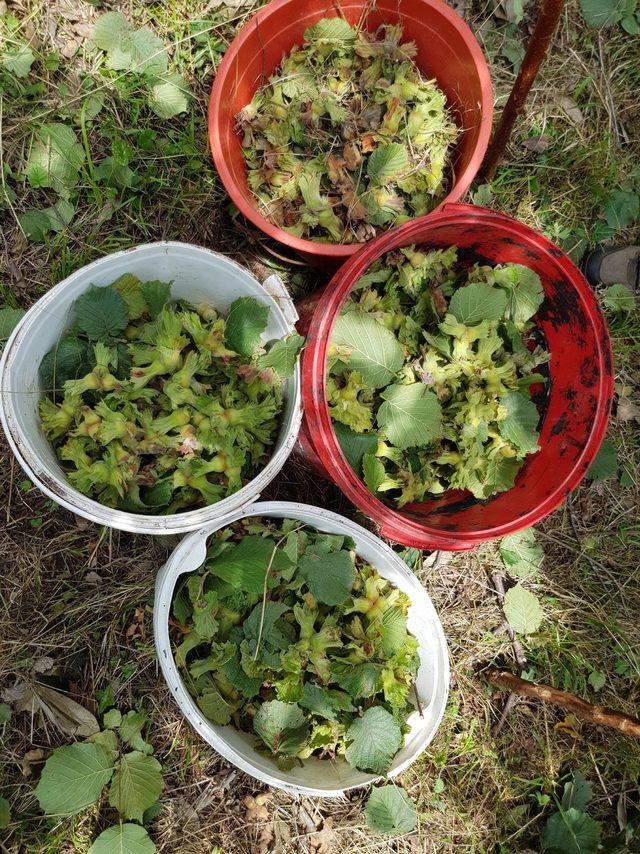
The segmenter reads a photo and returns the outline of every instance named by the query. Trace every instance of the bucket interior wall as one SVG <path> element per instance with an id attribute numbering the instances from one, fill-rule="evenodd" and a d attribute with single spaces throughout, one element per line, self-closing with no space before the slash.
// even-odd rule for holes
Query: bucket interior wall
<path id="1" fill-rule="evenodd" d="M 438 7 L 419 0 L 405 0 L 401 3 L 380 0 L 365 18 L 364 27 L 372 32 L 382 23 L 403 24 L 405 40 L 414 40 L 418 48 L 416 62 L 425 76 L 435 79 L 446 95 L 462 133 L 453 158 L 453 174 L 457 177 L 469 166 L 477 146 L 481 128 L 483 93 L 477 66 L 460 32 Z M 301 14 L 301 3 L 291 0 L 291 14 L 282 9 L 276 25 L 272 18 L 261 21 L 257 15 L 255 28 L 247 33 L 246 40 L 232 59 L 232 64 L 227 73 L 229 84 L 228 96 L 221 103 L 219 141 L 221 152 L 237 186 L 237 190 L 251 207 L 256 208 L 256 201 L 246 185 L 246 172 L 235 116 L 251 99 L 256 90 L 276 69 L 291 47 L 302 43 L 304 31 L 323 17 L 335 17 L 337 8 L 328 0 L 316 0 L 307 4 Z M 352 25 L 360 21 L 366 3 L 348 1 L 340 4 L 340 10 Z"/>
<path id="2" fill-rule="evenodd" d="M 193 303 L 210 303 L 225 314 L 236 297 L 250 295 L 270 307 L 272 302 L 258 282 L 239 266 L 209 252 L 194 254 L 193 246 L 184 251 L 176 244 L 169 247 L 154 245 L 147 248 L 124 253 L 118 258 L 109 256 L 78 272 L 72 286 L 46 295 L 51 298 L 29 321 L 27 326 L 18 330 L 17 337 L 9 346 L 18 353 L 7 365 L 3 394 L 11 395 L 11 422 L 14 441 L 19 434 L 21 447 L 29 446 L 29 463 L 35 475 L 54 492 L 58 492 L 58 487 L 51 477 L 52 472 L 65 481 L 66 476 L 40 426 L 38 407 L 42 394 L 38 368 L 43 357 L 54 347 L 63 333 L 72 323 L 74 302 L 90 285 L 106 286 L 125 273 L 131 273 L 143 280 L 173 281 L 171 296 L 175 299 L 185 299 Z M 285 405 L 279 437 L 272 454 L 276 453 L 284 443 L 290 426 L 296 415 L 291 381 L 287 381 L 284 391 Z M 265 340 L 285 336 L 289 331 L 285 321 L 271 310 Z"/>
<path id="3" fill-rule="evenodd" d="M 599 341 L 592 326 L 587 323 L 583 302 L 579 294 L 567 285 L 563 271 L 546 250 L 520 242 L 494 228 L 490 239 L 481 237 L 477 225 L 461 222 L 455 224 L 431 225 L 428 243 L 417 243 L 424 248 L 445 248 L 456 244 L 468 260 L 495 264 L 518 263 L 533 269 L 540 277 L 545 291 L 545 299 L 535 319 L 551 355 L 548 386 L 538 402 L 541 416 L 539 452 L 528 457 L 518 474 L 514 488 L 484 501 L 476 500 L 468 493 L 450 492 L 439 498 L 403 508 L 398 512 L 410 519 L 446 533 L 460 530 L 471 533 L 501 526 L 506 520 L 524 516 L 537 509 L 571 474 L 578 463 L 585 472 L 591 462 L 579 463 L 602 395 L 601 385 L 605 380 L 600 373 L 597 358 L 598 350 L 609 353 L 607 340 Z M 604 323 L 601 330 L 606 339 Z"/>

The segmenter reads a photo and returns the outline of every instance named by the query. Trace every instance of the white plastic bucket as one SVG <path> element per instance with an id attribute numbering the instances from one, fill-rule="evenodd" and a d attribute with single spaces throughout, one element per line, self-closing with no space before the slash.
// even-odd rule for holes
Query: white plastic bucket
<path id="1" fill-rule="evenodd" d="M 317 507 L 296 503 L 276 501 L 254 504 L 237 511 L 185 537 L 157 574 L 154 610 L 154 632 L 157 654 L 162 672 L 172 694 L 184 715 L 201 737 L 226 759 L 248 774 L 269 785 L 295 793 L 325 797 L 336 797 L 353 788 L 371 783 L 381 778 L 352 769 L 343 758 L 332 761 L 311 757 L 290 771 L 281 771 L 274 760 L 257 751 L 255 736 L 241 732 L 230 726 L 218 726 L 206 719 L 186 689 L 175 664 L 169 637 L 169 619 L 172 598 L 178 577 L 200 567 L 205 560 L 208 538 L 215 532 L 242 518 L 253 517 L 289 518 L 303 522 L 323 532 L 347 535 L 355 541 L 357 553 L 412 600 L 408 615 L 408 629 L 419 641 L 420 666 L 416 680 L 416 689 L 422 710 L 413 712 L 408 719 L 410 730 L 389 771 L 389 777 L 397 776 L 416 760 L 434 737 L 446 706 L 449 684 L 449 658 L 443 629 L 431 600 L 415 576 L 406 565 L 385 543 L 362 527 L 339 515 Z"/>
<path id="2" fill-rule="evenodd" d="M 263 337 L 266 341 L 285 336 L 293 330 L 297 314 L 284 285 L 277 276 L 271 276 L 261 285 L 248 270 L 228 258 L 207 249 L 180 242 L 163 242 L 143 245 L 106 256 L 78 270 L 50 290 L 27 312 L 7 342 L 0 365 L 0 418 L 11 448 L 30 479 L 50 498 L 73 512 L 102 525 L 142 534 L 174 534 L 194 530 L 254 501 L 280 470 L 290 453 L 298 433 L 301 418 L 300 369 L 285 383 L 280 432 L 269 462 L 250 483 L 237 492 L 213 505 L 172 515 L 142 515 L 109 508 L 75 490 L 67 480 L 51 446 L 40 427 L 38 408 L 41 392 L 38 368 L 43 357 L 55 344 L 70 324 L 74 301 L 91 286 L 107 286 L 124 273 L 131 273 L 143 280 L 172 281 L 172 298 L 183 298 L 195 303 L 211 303 L 224 314 L 235 299 L 241 296 L 251 296 L 270 307 L 268 326 Z"/>

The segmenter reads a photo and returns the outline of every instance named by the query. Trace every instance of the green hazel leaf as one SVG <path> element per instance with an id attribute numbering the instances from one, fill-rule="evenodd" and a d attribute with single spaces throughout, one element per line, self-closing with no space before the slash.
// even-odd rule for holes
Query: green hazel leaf
<path id="1" fill-rule="evenodd" d="M 254 731 L 273 752 L 287 756 L 294 756 L 302 749 L 309 735 L 309 729 L 303 712 L 297 704 L 273 700 L 262 704 L 256 713 L 253 722 Z"/>
<path id="2" fill-rule="evenodd" d="M 152 508 L 159 509 L 167 506 L 171 501 L 174 489 L 171 477 L 159 481 L 151 487 L 145 490 L 144 495 L 144 502 L 147 507 Z"/>
<path id="3" fill-rule="evenodd" d="M 123 716 L 119 729 L 120 738 L 128 745 L 135 750 L 148 754 L 153 753 L 153 748 L 142 736 L 142 730 L 146 722 L 146 717 L 143 713 L 132 710 Z"/>
<path id="4" fill-rule="evenodd" d="M 146 809 L 155 803 L 164 787 L 160 763 L 154 758 L 138 751 L 133 751 L 122 756 L 116 767 L 111 784 L 109 794 L 109 805 L 116 809 L 123 817 L 137 821 L 142 822 L 143 814 Z"/>
<path id="5" fill-rule="evenodd" d="M 98 744 L 86 743 L 78 743 L 56 749 L 45 764 L 35 794 L 41 809 L 46 815 L 65 816 L 74 815 L 97 801 L 113 773 L 113 761 Z"/>
<path id="6" fill-rule="evenodd" d="M 356 36 L 356 32 L 352 26 L 344 19 L 340 17 L 333 17 L 331 18 L 324 18 L 305 30 L 303 38 L 305 42 L 322 41 L 326 41 L 340 43 L 347 43 L 355 41 Z"/>
<path id="7" fill-rule="evenodd" d="M 573 773 L 571 781 L 565 784 L 562 800 L 562 809 L 566 811 L 571 808 L 584 811 L 592 799 L 592 785 L 584 776 L 581 772 L 577 771 Z"/>
<path id="8" fill-rule="evenodd" d="M 52 393 L 56 390 L 61 390 L 67 380 L 76 379 L 87 374 L 92 369 L 92 358 L 93 354 L 87 342 L 73 337 L 65 337 L 59 341 L 57 345 L 43 357 L 39 369 L 40 378 L 43 390 Z"/>
<path id="9" fill-rule="evenodd" d="M 353 767 L 361 771 L 377 774 L 386 774 L 403 741 L 401 729 L 394 717 L 381 706 L 373 706 L 365 711 L 362 717 L 355 720 L 349 728 L 346 734 L 346 741 L 349 745 L 345 753 L 346 760 Z"/>
<path id="10" fill-rule="evenodd" d="M 269 315 L 269 307 L 250 297 L 241 297 L 232 303 L 226 320 L 225 331 L 225 342 L 230 349 L 242 356 L 250 357 L 259 345 L 261 337 L 267 327 Z"/>
<path id="11" fill-rule="evenodd" d="M 109 729 L 106 729 L 93 734 L 86 739 L 89 742 L 99 745 L 110 758 L 114 761 L 118 758 L 120 752 L 118 740 L 114 731 Z"/>
<path id="12" fill-rule="evenodd" d="M 105 103 L 105 97 L 104 93 L 100 91 L 96 91 L 91 93 L 84 99 L 79 116 L 83 117 L 85 121 L 90 121 L 95 118 L 96 118 L 103 108 Z"/>
<path id="13" fill-rule="evenodd" d="M 178 73 L 169 73 L 161 77 L 156 78 L 157 82 L 151 87 L 149 98 L 149 104 L 154 113 L 162 119 L 170 119 L 189 109 L 190 90 L 186 82 Z"/>
<path id="14" fill-rule="evenodd" d="M 503 604 L 504 614 L 511 627 L 520 634 L 527 635 L 537 633 L 543 621 L 543 612 L 538 598 L 519 583 L 506 592 Z"/>
<path id="15" fill-rule="evenodd" d="M 618 469 L 617 454 L 615 446 L 608 440 L 604 440 L 602 443 L 598 452 L 586 475 L 588 480 L 602 481 L 616 476 Z"/>
<path id="16" fill-rule="evenodd" d="M 532 270 L 525 266 L 517 264 L 509 264 L 508 267 L 495 271 L 496 283 L 505 289 L 508 295 L 507 312 L 507 318 L 518 324 L 524 323 L 536 314 L 544 299 L 544 290 L 539 276 Z"/>
<path id="17" fill-rule="evenodd" d="M 110 711 L 105 712 L 103 719 L 103 726 L 108 729 L 114 729 L 120 726 L 122 721 L 122 715 L 119 710 L 114 708 L 109 710 Z"/>
<path id="18" fill-rule="evenodd" d="M 350 347 L 349 366 L 351 370 L 359 372 L 365 385 L 373 390 L 389 384 L 404 364 L 404 355 L 402 347 L 393 333 L 374 318 L 359 311 L 350 311 L 339 315 L 332 332 L 331 343 L 338 346 Z"/>
<path id="19" fill-rule="evenodd" d="M 356 571 L 352 555 L 346 550 L 330 553 L 318 553 L 309 548 L 300 560 L 299 565 L 299 571 L 311 593 L 318 602 L 332 606 L 342 604 L 349 596 L 356 577 Z"/>
<path id="20" fill-rule="evenodd" d="M 258 677 L 250 677 L 246 675 L 241 665 L 240 658 L 237 656 L 224 663 L 222 667 L 223 673 L 236 690 L 240 692 L 246 700 L 252 700 L 259 692 L 262 686 L 262 679 Z"/>
<path id="21" fill-rule="evenodd" d="M 51 230 L 58 233 L 64 230 L 71 222 L 75 213 L 75 208 L 70 202 L 60 197 L 55 204 L 46 209 L 42 212 L 48 217 Z"/>
<path id="22" fill-rule="evenodd" d="M 22 309 L 4 306 L 0 308 L 0 344 L 4 343 L 9 337 L 26 312 Z"/>
<path id="23" fill-rule="evenodd" d="M 500 404 L 506 411 L 506 417 L 499 421 L 498 425 L 501 436 L 513 444 L 518 450 L 524 454 L 534 453 L 539 449 L 537 424 L 539 420 L 539 415 L 535 404 L 526 396 L 518 392 L 513 392 L 501 399 Z"/>
<path id="24" fill-rule="evenodd" d="M 580 0 L 580 7 L 585 20 L 588 25 L 599 29 L 612 26 L 620 19 L 619 6 L 619 0 Z"/>
<path id="25" fill-rule="evenodd" d="M 96 287 L 92 286 L 75 301 L 75 323 L 79 330 L 85 333 L 91 341 L 101 341 L 116 336 L 123 331 L 128 324 L 129 316 L 126 302 L 118 292 L 109 287 Z"/>
<path id="26" fill-rule="evenodd" d="M 116 280 L 111 283 L 110 287 L 119 293 L 122 297 L 127 305 L 129 320 L 136 320 L 142 317 L 148 310 L 146 302 L 140 288 L 141 282 L 137 277 L 129 273 L 125 273 Z"/>
<path id="27" fill-rule="evenodd" d="M 143 823 L 145 826 L 151 823 L 157 819 L 161 815 L 162 811 L 162 806 L 159 801 L 158 801 L 146 810 L 143 816 Z"/>
<path id="28" fill-rule="evenodd" d="M 477 476 L 472 475 L 467 478 L 467 486 L 476 498 L 487 498 L 498 492 L 506 491 L 514 485 L 515 478 L 522 464 L 521 462 L 514 458 L 495 457 L 487 460 L 483 477 L 479 480 Z"/>
<path id="29" fill-rule="evenodd" d="M 285 338 L 275 341 L 270 347 L 267 353 L 258 358 L 257 364 L 260 369 L 265 369 L 272 368 L 280 379 L 284 380 L 293 374 L 299 355 L 305 342 L 304 337 L 294 333 Z"/>
<path id="30" fill-rule="evenodd" d="M 405 644 L 407 639 L 407 619 L 401 607 L 394 606 L 384 611 L 382 618 L 382 647 L 385 655 L 389 658 L 393 657 Z"/>
<path id="31" fill-rule="evenodd" d="M 195 630 L 203 640 L 208 640 L 214 637 L 218 630 L 218 623 L 215 617 L 218 606 L 218 597 L 214 590 L 205 593 L 194 603 L 193 610 L 193 622 Z"/>
<path id="32" fill-rule="evenodd" d="M 370 155 L 367 166 L 367 175 L 375 184 L 382 185 L 400 178 L 409 166 L 409 160 L 405 145 L 395 142 L 377 147 Z"/>
<path id="33" fill-rule="evenodd" d="M 448 310 L 462 324 L 471 325 L 485 321 L 496 321 L 502 319 L 507 306 L 507 296 L 504 290 L 482 282 L 476 282 L 457 289 L 451 298 Z"/>
<path id="34" fill-rule="evenodd" d="M 640 217 L 640 195 L 633 192 L 622 190 L 614 190 L 609 197 L 605 206 L 604 215 L 607 224 L 612 228 L 617 230 L 625 228 L 633 224 Z"/>
<path id="35" fill-rule="evenodd" d="M 362 470 L 362 462 L 365 454 L 374 454 L 378 444 L 378 437 L 376 433 L 366 434 L 360 434 L 353 431 L 344 425 L 337 422 L 332 425 L 339 444 L 349 464 L 358 476 Z"/>
<path id="36" fill-rule="evenodd" d="M 308 682 L 304 684 L 302 699 L 298 701 L 300 706 L 308 710 L 313 714 L 331 721 L 337 720 L 336 707 L 335 702 L 329 690 L 320 686 Z"/>
<path id="37" fill-rule="evenodd" d="M 30 185 L 35 188 L 50 187 L 65 197 L 78 182 L 78 172 L 85 160 L 85 150 L 78 140 L 72 128 L 61 123 L 44 124 L 38 131 L 35 140 L 32 144 L 25 170 Z"/>
<path id="38" fill-rule="evenodd" d="M 372 454 L 365 454 L 362 459 L 363 480 L 367 488 L 371 492 L 375 494 L 386 478 L 386 473 L 382 461 Z"/>
<path id="39" fill-rule="evenodd" d="M 47 235 L 52 231 L 51 221 L 45 210 L 29 210 L 18 215 L 18 219 L 20 227 L 27 238 L 39 243 L 44 242 Z"/>
<path id="40" fill-rule="evenodd" d="M 197 702 L 198 706 L 202 712 L 209 720 L 218 725 L 225 725 L 229 723 L 231 719 L 231 711 L 228 705 L 220 693 L 216 690 L 211 690 L 197 697 Z"/>
<path id="41" fill-rule="evenodd" d="M 603 303 L 606 308 L 618 313 L 624 313 L 633 311 L 636 304 L 636 300 L 634 295 L 628 287 L 622 284 L 614 284 L 604 290 L 603 297 Z"/>
<path id="42" fill-rule="evenodd" d="M 588 681 L 591 686 L 596 692 L 601 690 L 606 683 L 606 677 L 604 673 L 600 671 L 594 671 L 589 674 Z"/>
<path id="43" fill-rule="evenodd" d="M 124 823 L 109 828 L 102 832 L 96 839 L 88 850 L 88 854 L 154 854 L 157 850 L 144 827 L 131 823 Z"/>
<path id="44" fill-rule="evenodd" d="M 11 808 L 8 800 L 3 797 L 0 797 L 0 829 L 6 829 L 11 821 Z"/>
<path id="45" fill-rule="evenodd" d="M 154 319 L 159 315 L 169 300 L 171 292 L 171 283 L 153 280 L 140 283 L 140 290 L 148 307 L 151 318 Z"/>
<path id="46" fill-rule="evenodd" d="M 337 669 L 336 673 L 339 684 L 353 699 L 359 699 L 373 696 L 379 688 L 381 671 L 379 667 L 369 662 L 358 665 L 351 665 Z"/>
<path id="47" fill-rule="evenodd" d="M 365 815 L 369 828 L 376 833 L 395 836 L 410 832 L 415 828 L 417 817 L 415 806 L 404 789 L 390 783 L 372 790 L 365 807 Z"/>
<path id="48" fill-rule="evenodd" d="M 114 157 L 110 156 L 103 159 L 99 165 L 94 170 L 93 176 L 95 181 L 102 182 L 105 186 L 120 189 L 136 189 L 140 179 L 129 167 L 121 164 L 120 165 Z"/>
<path id="49" fill-rule="evenodd" d="M 428 445 L 442 435 L 442 412 L 440 404 L 435 394 L 427 389 L 423 383 L 415 383 L 408 385 L 391 385 L 381 395 L 384 400 L 377 413 L 377 424 L 392 444 L 401 449 Z"/>
<path id="50" fill-rule="evenodd" d="M 264 588 L 265 576 L 271 563 L 269 586 L 275 584 L 277 573 L 290 567 L 290 561 L 283 549 L 278 548 L 274 556 L 274 548 L 276 544 L 273 540 L 259 536 L 246 536 L 236 545 L 231 546 L 215 557 L 208 560 L 206 566 L 207 570 L 236 588 L 246 592 L 262 595 Z"/>
<path id="51" fill-rule="evenodd" d="M 544 557 L 544 551 L 537 543 L 535 529 L 529 528 L 518 533 L 506 536 L 501 540 L 499 548 L 501 557 L 510 574 L 514 577 L 524 579 L 533 576 L 540 570 Z"/>
<path id="52" fill-rule="evenodd" d="M 260 633 L 260 625 L 262 621 L 261 643 L 267 643 L 276 648 L 281 649 L 288 647 L 289 641 L 276 625 L 281 616 L 291 609 L 285 603 L 268 600 L 264 604 L 264 612 L 262 602 L 257 604 L 243 623 L 243 632 L 249 643 L 252 655 L 255 653 L 256 644 Z"/>
<path id="53" fill-rule="evenodd" d="M 5 51 L 2 57 L 2 64 L 12 74 L 19 78 L 23 78 L 27 77 L 35 60 L 35 55 L 28 45 L 22 44 L 12 46 Z"/>
<path id="54" fill-rule="evenodd" d="M 162 40 L 148 27 L 143 27 L 131 33 L 130 46 L 132 57 L 131 69 L 146 76 L 154 77 L 163 75 L 167 71 L 168 63 L 167 51 Z"/>
<path id="55" fill-rule="evenodd" d="M 598 851 L 601 829 L 601 825 L 585 813 L 576 809 L 572 808 L 565 811 L 553 813 L 548 820 L 541 835 L 540 842 L 543 851 L 563 852 L 561 854 L 594 854 Z"/>
<path id="56" fill-rule="evenodd" d="M 92 37 L 93 42 L 97 48 L 110 52 L 118 48 L 121 44 L 123 37 L 131 32 L 131 25 L 122 13 L 118 12 L 107 12 L 99 17 L 94 26 Z"/>

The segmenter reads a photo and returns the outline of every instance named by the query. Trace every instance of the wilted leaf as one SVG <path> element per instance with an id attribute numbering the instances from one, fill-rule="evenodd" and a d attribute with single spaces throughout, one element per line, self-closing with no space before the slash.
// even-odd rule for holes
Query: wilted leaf
<path id="1" fill-rule="evenodd" d="M 522 143 L 522 146 L 528 150 L 538 154 L 543 153 L 549 148 L 552 140 L 551 136 L 547 134 L 541 134 L 541 135 L 525 139 Z"/>
<path id="2" fill-rule="evenodd" d="M 35 714 L 41 713 L 61 732 L 67 735 L 82 738 L 88 737 L 99 730 L 99 725 L 94 715 L 78 703 L 66 695 L 41 683 L 25 684 L 25 691 L 21 700 L 16 706 L 16 711 L 25 711 Z"/>

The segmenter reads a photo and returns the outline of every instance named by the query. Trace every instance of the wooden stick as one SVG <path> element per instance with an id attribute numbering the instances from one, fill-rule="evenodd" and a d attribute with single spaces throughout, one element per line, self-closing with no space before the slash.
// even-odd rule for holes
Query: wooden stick
<path id="1" fill-rule="evenodd" d="M 520 70 L 495 132 L 482 168 L 482 176 L 487 182 L 492 180 L 509 141 L 514 124 L 518 116 L 523 113 L 527 96 L 539 70 L 555 31 L 566 0 L 543 0 L 534 31 L 530 38 Z"/>
<path id="2" fill-rule="evenodd" d="M 608 727 L 619 731 L 627 735 L 640 739 L 640 720 L 603 706 L 595 706 L 567 692 L 559 690 L 547 685 L 533 683 L 523 679 L 509 672 L 491 666 L 483 673 L 491 684 L 506 688 L 516 694 L 550 703 L 574 714 L 586 722 Z"/>

